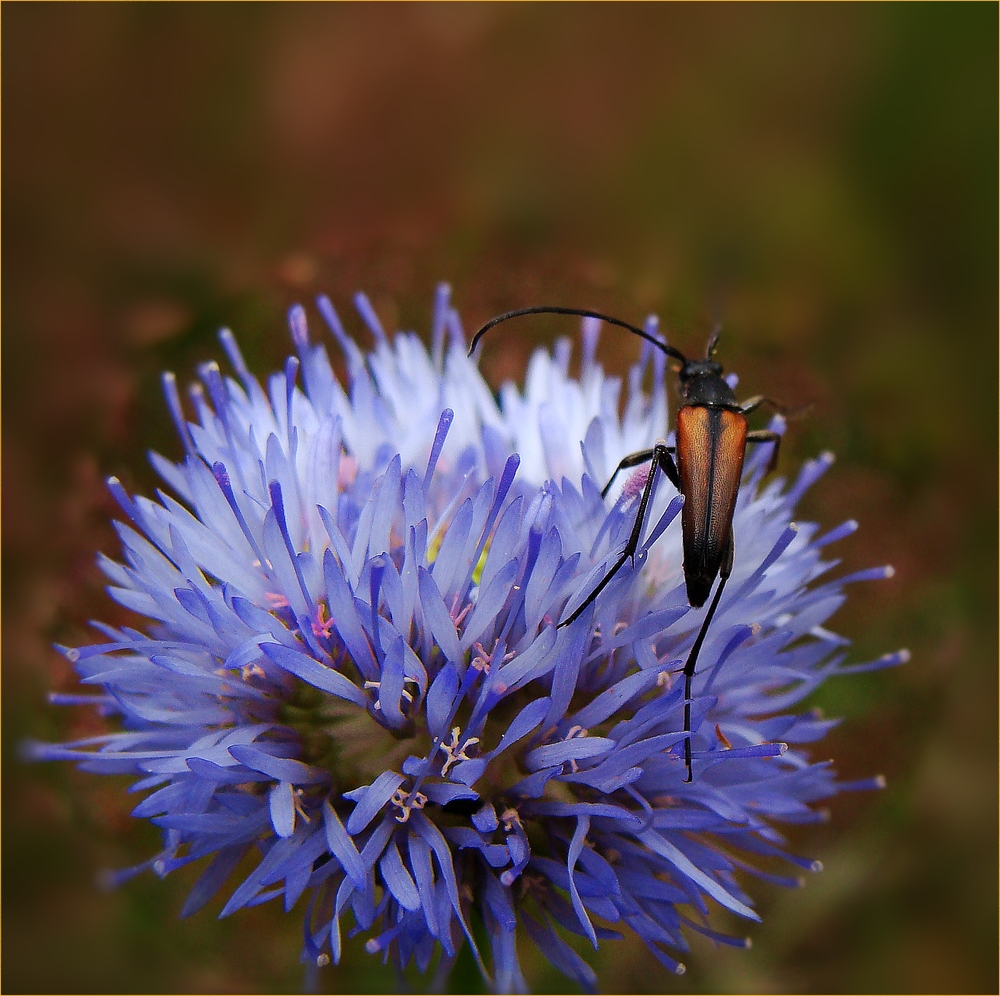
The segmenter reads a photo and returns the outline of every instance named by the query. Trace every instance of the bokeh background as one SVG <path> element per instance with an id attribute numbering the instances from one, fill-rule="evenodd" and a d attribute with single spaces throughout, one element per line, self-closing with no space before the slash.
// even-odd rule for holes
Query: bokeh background
<path id="1" fill-rule="evenodd" d="M 16 756 L 21 738 L 61 739 L 95 729 L 93 717 L 47 706 L 46 692 L 74 686 L 69 667 L 50 644 L 89 642 L 88 618 L 124 619 L 104 593 L 94 554 L 117 552 L 106 475 L 148 494 L 157 484 L 144 456 L 148 447 L 179 457 L 157 380 L 164 367 L 188 381 L 199 361 L 219 354 L 216 328 L 231 325 L 258 374 L 273 370 L 290 347 L 283 319 L 288 304 L 327 291 L 360 333 L 349 297 L 365 288 L 387 324 L 427 331 L 434 283 L 449 280 L 469 328 L 508 308 L 543 302 L 598 307 L 634 321 L 655 310 L 679 347 L 699 351 L 715 318 L 726 322 L 722 356 L 746 388 L 815 407 L 788 432 L 784 469 L 827 447 L 840 458 L 802 510 L 829 526 L 855 516 L 863 528 L 836 548 L 846 570 L 892 562 L 895 579 L 862 587 L 834 620 L 860 661 L 908 645 L 911 664 L 823 689 L 816 704 L 847 719 L 822 747 L 848 779 L 884 772 L 886 792 L 834 800 L 829 824 L 793 834 L 799 851 L 822 859 L 827 869 L 795 893 L 754 885 L 764 920 L 748 953 L 696 944 L 685 978 L 670 977 L 632 939 L 605 948 L 594 958 L 607 992 L 997 992 L 997 5 L 162 4 L 3 5 L 3 989 L 8 992 L 280 992 L 300 989 L 300 918 L 266 906 L 217 922 L 219 902 L 183 924 L 176 917 L 197 868 L 101 893 L 97 872 L 142 861 L 157 843 L 152 828 L 131 818 L 125 784 L 58 765 L 24 766 Z M 482 367 L 493 384 L 520 374 L 532 349 L 575 326 L 541 318 L 508 329 L 486 346 Z M 342 967 L 321 974 L 325 991 L 387 992 L 397 984 L 356 938 Z M 530 980 L 536 991 L 573 991 L 569 983 L 529 955 Z M 605 365 L 623 371 L 637 345 L 605 333 Z M 453 987 L 476 992 L 478 977 L 461 964 Z"/>

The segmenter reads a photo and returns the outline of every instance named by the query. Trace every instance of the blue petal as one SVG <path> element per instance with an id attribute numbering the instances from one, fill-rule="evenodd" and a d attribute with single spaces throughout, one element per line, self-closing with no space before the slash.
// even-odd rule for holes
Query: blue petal
<path id="1" fill-rule="evenodd" d="M 236 890 L 219 915 L 221 919 L 248 904 L 264 885 L 269 876 L 280 868 L 295 852 L 306 839 L 302 834 L 292 837 L 278 840 L 257 866 Z"/>
<path id="2" fill-rule="evenodd" d="M 240 785 L 246 782 L 261 782 L 266 781 L 275 776 L 264 774 L 258 771 L 249 771 L 240 764 L 236 764 L 226 767 L 211 761 L 207 761 L 199 757 L 188 757 L 187 764 L 193 774 L 217 785 Z M 140 815 L 137 809 L 132 815 Z M 153 796 L 145 801 L 149 802 Z"/>
<path id="3" fill-rule="evenodd" d="M 386 653 L 382 665 L 378 698 L 384 718 L 393 729 L 402 729 L 407 721 L 400 707 L 404 675 L 403 667 L 404 643 L 402 636 L 398 636 Z"/>
<path id="4" fill-rule="evenodd" d="M 453 622 L 443 601 L 437 584 L 433 575 L 421 566 L 418 570 L 418 581 L 421 605 L 425 622 L 435 641 L 449 661 L 458 662 L 462 660 L 462 649 Z"/>
<path id="5" fill-rule="evenodd" d="M 549 656 L 558 639 L 556 626 L 549 626 L 533 640 L 528 648 L 496 671 L 495 683 L 505 685 L 508 693 L 513 692 L 528 682 L 548 672 L 554 666 L 554 662 Z"/>
<path id="6" fill-rule="evenodd" d="M 528 770 L 535 770 L 542 767 L 564 764 L 569 761 L 592 757 L 605 753 L 615 745 L 615 741 L 604 737 L 577 737 L 536 748 L 525 755 L 523 761 Z"/>
<path id="7" fill-rule="evenodd" d="M 496 625 L 497 615 L 507 598 L 517 576 L 518 566 L 516 560 L 512 560 L 500 570 L 485 589 L 480 586 L 480 594 L 475 606 L 466 624 L 461 640 L 461 648 L 468 649 L 483 636 L 491 624 Z"/>
<path id="8" fill-rule="evenodd" d="M 269 806 L 272 824 L 279 837 L 288 838 L 294 833 L 295 817 L 293 786 L 287 782 L 279 782 L 269 792 Z"/>
<path id="9" fill-rule="evenodd" d="M 528 703 L 509 724 L 507 728 L 502 735 L 499 743 L 494 749 L 483 755 L 483 759 L 491 760 L 526 736 L 539 726 L 548 710 L 550 703 L 549 698 L 539 698 Z"/>
<path id="10" fill-rule="evenodd" d="M 475 800 L 479 798 L 479 794 L 464 784 L 455 784 L 448 782 L 423 782 L 421 789 L 428 799 L 441 805 L 446 805 L 451 802 L 460 799 Z"/>
<path id="11" fill-rule="evenodd" d="M 567 855 L 567 864 L 569 885 L 573 907 L 581 924 L 595 949 L 598 945 L 594 929 L 585 911 L 575 879 L 574 870 L 584 844 L 590 825 L 589 817 L 583 816 L 577 818 L 577 825 Z"/>
<path id="12" fill-rule="evenodd" d="M 593 698 L 590 702 L 571 717 L 572 724 L 588 728 L 603 722 L 633 699 L 638 697 L 658 682 L 658 673 L 653 670 L 644 670 L 633 674 L 623 679 Z"/>
<path id="13" fill-rule="evenodd" d="M 411 875 L 402 862 L 395 840 L 391 840 L 380 860 L 379 865 L 386 886 L 399 903 L 406 909 L 413 911 L 421 909 L 421 901 L 419 893 Z"/>
<path id="14" fill-rule="evenodd" d="M 760 921 L 760 916 L 744 904 L 736 899 L 713 879 L 695 866 L 678 848 L 654 831 L 645 831 L 635 836 L 651 850 L 665 859 L 682 875 L 688 878 L 723 906 L 747 918 Z"/>
<path id="15" fill-rule="evenodd" d="M 322 664 L 305 654 L 282 646 L 278 644 L 264 643 L 261 648 L 267 656 L 279 666 L 317 688 L 362 707 L 367 707 L 368 699 L 360 688 L 339 672 Z"/>
<path id="16" fill-rule="evenodd" d="M 348 833 L 353 836 L 364 830 L 375 816 L 391 798 L 395 791 L 404 782 L 404 776 L 391 771 L 386 771 L 379 775 L 371 785 L 344 794 L 345 797 L 354 800 L 357 804 L 347 821 L 346 828 Z"/>
<path id="17" fill-rule="evenodd" d="M 446 595 L 451 594 L 451 587 L 463 567 L 462 560 L 469 542 L 474 512 L 473 500 L 466 499 L 445 529 L 445 534 L 432 567 L 436 586 L 441 593 Z"/>
<path id="18" fill-rule="evenodd" d="M 328 781 L 330 776 L 327 772 L 291 759 L 277 757 L 251 745 L 234 745 L 228 751 L 235 759 L 254 771 L 263 773 L 273 778 L 297 784 L 314 784 Z"/>
<path id="19" fill-rule="evenodd" d="M 366 880 L 366 869 L 353 841 L 345 829 L 339 817 L 327 799 L 322 807 L 325 834 L 331 852 L 357 887 L 363 890 Z"/>
<path id="20" fill-rule="evenodd" d="M 457 826 L 445 828 L 445 835 L 460 849 L 472 849 L 477 850 L 481 853 L 488 864 L 495 868 L 503 868 L 509 864 L 511 857 L 509 849 L 506 845 L 490 843 L 481 834 L 468 827 Z"/>
<path id="21" fill-rule="evenodd" d="M 563 973 L 581 985 L 588 992 L 595 992 L 597 987 L 597 978 L 592 968 L 561 938 L 557 935 L 548 922 L 541 926 L 531 917 L 523 913 L 521 919 L 529 935 L 553 965 Z"/>
<path id="22" fill-rule="evenodd" d="M 191 890 L 181 910 L 180 917 L 185 918 L 200 910 L 218 891 L 235 869 L 246 852 L 249 845 L 243 844 L 221 849 L 213 858 Z"/>
<path id="23" fill-rule="evenodd" d="M 490 834 L 499 827 L 499 822 L 494 805 L 490 802 L 485 802 L 471 817 L 472 822 L 478 831 L 484 834 Z"/>
<path id="24" fill-rule="evenodd" d="M 409 858 L 428 931 L 434 937 L 439 936 L 436 907 L 434 901 L 434 877 L 430 847 L 418 834 L 409 834 L 407 838 Z"/>
<path id="25" fill-rule="evenodd" d="M 558 530 L 552 527 L 545 535 L 527 583 L 525 598 L 525 611 L 526 623 L 529 628 L 534 628 L 546 607 L 550 604 L 552 597 L 552 583 L 561 558 L 562 544 Z"/>
<path id="26" fill-rule="evenodd" d="M 431 685 L 426 698 L 426 708 L 428 731 L 435 739 L 443 738 L 454 716 L 454 710 L 460 684 L 456 665 L 450 662 L 441 669 Z"/>
<path id="27" fill-rule="evenodd" d="M 352 659 L 368 680 L 373 680 L 377 674 L 377 665 L 357 612 L 353 595 L 346 579 L 329 548 L 324 554 L 323 565 L 330 616 Z"/>

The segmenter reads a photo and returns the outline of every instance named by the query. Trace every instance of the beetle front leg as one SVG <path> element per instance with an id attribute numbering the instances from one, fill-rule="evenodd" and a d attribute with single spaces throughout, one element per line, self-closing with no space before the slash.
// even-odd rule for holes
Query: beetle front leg
<path id="1" fill-rule="evenodd" d="M 656 447 L 627 455 L 622 459 L 601 493 L 602 498 L 606 497 L 620 471 L 640 465 L 655 458 L 659 464 L 661 469 L 679 491 L 680 489 L 680 477 L 671 454 L 675 447 L 668 446 L 661 440 Z"/>
<path id="2" fill-rule="evenodd" d="M 769 461 L 766 472 L 769 473 L 775 469 L 777 463 L 781 440 L 781 436 L 776 432 L 769 430 L 755 430 L 748 433 L 746 437 L 746 444 L 755 443 L 773 442 L 774 446 Z"/>
<path id="3" fill-rule="evenodd" d="M 661 441 L 642 459 L 643 453 L 637 453 L 625 458 L 615 473 L 627 466 L 633 466 L 651 459 L 650 468 L 630 535 L 622 553 L 611 569 L 593 589 L 582 604 L 566 619 L 558 624 L 559 629 L 575 621 L 617 574 L 627 560 L 631 559 L 634 567 L 634 558 L 641 536 L 647 510 L 654 486 L 657 471 L 662 471 L 670 477 L 677 474 L 676 468 L 666 443 Z M 634 459 L 632 465 L 625 462 Z"/>
<path id="4" fill-rule="evenodd" d="M 620 471 L 637 466 L 653 459 L 654 453 L 654 449 L 649 449 L 630 454 L 624 457 L 614 471 L 601 493 L 602 498 L 606 497 Z"/>

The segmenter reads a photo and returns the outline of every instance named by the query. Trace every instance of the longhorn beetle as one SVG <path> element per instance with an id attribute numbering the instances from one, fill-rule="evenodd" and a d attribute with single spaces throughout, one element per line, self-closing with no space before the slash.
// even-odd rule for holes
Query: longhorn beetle
<path id="1" fill-rule="evenodd" d="M 693 781 L 690 727 L 691 687 L 697 660 L 726 583 L 732 572 L 734 556 L 732 523 L 747 444 L 774 443 L 767 471 L 774 469 L 777 459 L 781 436 L 771 430 L 748 430 L 747 415 L 764 403 L 783 413 L 786 407 L 770 398 L 758 394 L 740 405 L 723 375 L 723 366 L 714 359 L 720 330 L 712 332 L 704 359 L 689 360 L 680 351 L 631 324 L 592 310 L 547 306 L 511 310 L 494 318 L 476 332 L 468 352 L 471 356 L 485 333 L 500 323 L 516 317 L 546 313 L 595 318 L 634 333 L 682 364 L 678 369 L 681 404 L 677 413 L 675 446 L 659 439 L 653 447 L 624 456 L 601 493 L 605 498 L 620 471 L 649 462 L 650 467 L 628 541 L 616 562 L 580 605 L 558 625 L 563 628 L 579 617 L 630 559 L 634 562 L 657 472 L 662 471 L 685 498 L 682 514 L 683 566 L 689 604 L 697 609 L 705 603 L 717 576 L 719 584 L 684 667 L 684 756 L 687 782 Z"/>

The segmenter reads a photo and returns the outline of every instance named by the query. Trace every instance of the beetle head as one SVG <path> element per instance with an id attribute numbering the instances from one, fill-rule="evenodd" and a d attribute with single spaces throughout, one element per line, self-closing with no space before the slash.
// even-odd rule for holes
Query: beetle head
<path id="1" fill-rule="evenodd" d="M 687 382 L 692 380 L 709 376 L 721 376 L 723 371 L 722 364 L 710 359 L 691 360 L 684 363 L 678 371 L 681 382 Z"/>

